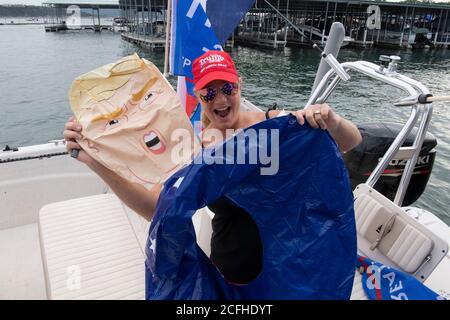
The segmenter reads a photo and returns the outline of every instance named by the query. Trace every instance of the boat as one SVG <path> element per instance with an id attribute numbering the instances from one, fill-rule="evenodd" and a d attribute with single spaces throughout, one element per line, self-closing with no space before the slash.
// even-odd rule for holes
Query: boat
<path id="1" fill-rule="evenodd" d="M 366 180 L 354 187 L 355 209 L 357 231 L 358 253 L 408 273 L 445 298 L 449 298 L 450 282 L 445 275 L 450 269 L 450 262 L 448 251 L 450 240 L 450 228 L 432 212 L 420 208 L 404 205 L 413 203 L 423 191 L 413 195 L 423 182 L 413 182 L 413 176 L 426 171 L 420 171 L 420 167 L 428 166 L 428 160 L 434 156 L 436 143 L 431 142 L 431 148 L 427 148 L 430 142 L 427 132 L 433 109 L 432 105 L 425 97 L 431 96 L 429 89 L 419 81 L 401 74 L 397 69 L 401 57 L 381 55 L 379 65 L 366 61 L 344 62 L 324 75 L 314 90 L 307 104 L 325 102 L 341 81 L 349 81 L 349 76 L 340 72 L 359 73 L 373 80 L 379 81 L 402 90 L 407 96 L 394 103 L 394 105 L 411 107 L 411 112 L 405 124 L 395 125 L 383 123 L 396 134 L 384 150 L 384 155 L 376 160 Z M 387 222 L 390 218 L 403 220 L 408 227 L 396 236 L 391 234 L 391 239 L 398 237 L 389 248 L 377 248 L 379 239 L 383 239 L 385 235 L 383 228 L 390 224 Z M 346 159 L 347 167 L 357 166 L 367 164 L 368 160 L 359 162 L 350 156 Z M 392 183 L 394 177 L 395 187 L 389 191 L 382 190 L 383 176 Z M 423 241 L 428 242 L 427 253 L 419 258 L 415 255 L 422 250 Z M 365 129 L 370 130 L 371 124 L 358 126 L 364 138 Z M 356 274 L 352 297 L 357 298 L 356 281 L 360 275 Z M 425 162 L 420 161 L 423 151 L 427 153 Z M 369 147 L 366 154 L 376 153 L 375 149 Z M 409 233 L 409 227 L 416 228 L 417 233 Z M 371 227 L 378 235 L 368 235 Z M 416 266 L 410 269 L 411 264 L 417 257 Z M 372 223 L 376 224 L 368 227 Z"/>
<path id="2" fill-rule="evenodd" d="M 64 140 L 56 139 L 44 144 L 23 147 L 7 146 L 0 152 L 0 230 L 0 299 L 144 299 L 144 268 L 146 240 L 150 224 L 123 204 L 105 183 L 85 166 L 67 154 Z M 412 108 L 406 123 L 398 124 L 400 128 L 370 170 L 370 175 L 354 187 L 358 253 L 408 273 L 444 298 L 450 298 L 450 256 L 448 252 L 450 240 L 450 228 L 432 212 L 412 206 L 403 206 L 410 185 L 416 183 L 412 180 L 425 139 L 432 114 L 432 103 L 426 100 L 430 92 L 421 82 L 399 73 L 399 58 L 395 56 L 382 56 L 380 66 L 367 61 L 338 62 L 332 55 L 321 52 L 323 59 L 331 68 L 320 77 L 306 105 L 326 102 L 340 82 L 351 82 L 350 75 L 357 73 L 400 89 L 407 95 L 399 97 L 401 105 Z M 211 222 L 214 214 L 205 207 L 197 211 L 192 220 L 199 246 L 208 257 L 210 252 Z M 388 167 L 397 164 L 399 159 L 403 164 L 392 196 L 377 189 L 377 183 L 382 181 Z M 356 269 L 351 299 L 367 299 L 363 287 L 361 274 Z M 241 104 L 242 111 L 262 111 L 255 105 L 243 97 Z M 406 140 L 411 138 L 411 145 L 404 146 Z"/>
<path id="3" fill-rule="evenodd" d="M 143 248 L 148 224 L 120 202 L 103 181 L 67 154 L 64 140 L 55 140 L 41 145 L 14 148 L 7 146 L 0 153 L 0 166 L 1 224 L 0 237 L 2 261 L 0 276 L 1 291 L 0 299 L 69 299 L 120 298 L 143 299 L 144 274 L 138 271 L 144 262 Z M 432 104 L 419 104 L 412 101 L 411 114 L 380 161 L 374 168 L 368 180 L 357 186 L 354 191 L 356 199 L 365 199 L 366 204 L 358 202 L 356 206 L 357 225 L 365 214 L 377 214 L 370 211 L 370 203 L 395 211 L 401 221 L 430 241 L 430 250 L 423 254 L 413 273 L 421 282 L 448 299 L 450 292 L 450 280 L 447 275 L 450 268 L 450 257 L 447 252 L 450 241 L 450 228 L 434 214 L 426 210 L 409 206 L 402 208 L 399 204 L 404 196 L 425 136 L 432 113 Z M 348 73 L 357 72 L 402 89 L 410 95 L 428 94 L 428 89 L 419 82 L 395 71 L 398 62 L 393 56 L 389 67 L 380 70 L 380 66 L 365 61 L 345 62 L 341 65 Z M 375 190 L 374 186 L 392 160 L 399 159 L 413 159 L 405 169 L 394 200 L 390 200 Z M 402 261 L 379 250 L 371 251 L 363 234 L 358 233 L 358 249 L 361 253 L 389 265 L 404 269 L 417 257 L 411 253 L 409 261 L 405 255 Z M 212 213 L 206 209 L 202 209 L 193 217 L 200 247 L 208 254 Z M 341 80 L 331 69 L 324 77 L 307 103 L 326 100 Z M 108 228 L 117 228 L 117 232 L 109 236 L 107 245 L 116 245 L 125 239 L 127 248 L 125 252 L 118 251 L 116 260 L 109 261 L 105 252 L 103 237 Z M 421 128 L 415 132 L 413 147 L 401 147 L 415 123 Z M 81 284 L 84 280 L 89 284 L 87 289 L 75 281 L 71 288 L 67 281 L 81 272 Z M 361 285 L 355 278 L 355 287 L 352 298 L 364 298 Z M 244 111 L 259 110 L 256 106 L 244 98 L 241 105 Z M 112 210 L 112 224 L 102 222 L 98 214 L 108 216 Z M 87 261 L 86 271 L 77 269 L 75 261 Z M 123 264 L 123 268 L 113 268 L 118 258 Z M 69 245 L 71 237 L 77 240 L 78 245 Z M 105 283 L 104 277 L 114 277 L 114 281 Z M 403 240 L 410 247 L 414 247 L 414 243 Z M 123 291 L 117 292 L 118 287 L 126 287 Z M 87 208 L 92 205 L 96 210 Z M 83 294 L 76 294 L 81 290 Z"/>
<path id="4" fill-rule="evenodd" d="M 309 25 L 299 25 L 298 27 L 302 32 L 302 34 L 300 34 L 296 30 L 292 30 L 292 34 L 298 38 L 299 37 L 310 37 L 316 41 L 326 43 L 328 36 L 325 35 L 325 31 L 326 30 L 322 31 L 319 29 Z M 341 45 L 341 47 L 344 47 L 348 45 L 355 39 L 349 36 L 344 36 L 344 40 Z"/>
<path id="5" fill-rule="evenodd" d="M 44 26 L 46 32 L 56 32 L 69 30 L 69 29 L 65 21 L 59 21 L 61 22 L 53 23 L 49 23 Z"/>
<path id="6" fill-rule="evenodd" d="M 306 25 L 299 25 L 297 30 L 289 26 L 286 26 L 277 31 L 276 32 L 277 36 L 281 39 L 284 35 L 287 29 L 288 36 L 291 37 L 291 41 L 300 40 L 305 43 L 307 41 L 304 39 L 309 39 L 310 37 L 316 42 L 325 44 L 328 38 L 320 29 Z M 345 47 L 349 45 L 355 39 L 349 36 L 344 36 L 344 40 L 340 46 Z"/>
<path id="7" fill-rule="evenodd" d="M 119 32 L 119 33 L 128 31 L 127 30 L 127 28 L 128 20 L 124 17 L 114 17 L 113 20 L 112 27 L 114 32 Z"/>

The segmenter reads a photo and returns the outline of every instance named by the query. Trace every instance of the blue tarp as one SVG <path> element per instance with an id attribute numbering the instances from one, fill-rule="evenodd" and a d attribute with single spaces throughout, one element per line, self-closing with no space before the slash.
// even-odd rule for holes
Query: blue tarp
<path id="1" fill-rule="evenodd" d="M 216 148 L 207 148 L 188 166 L 183 168 L 167 180 L 161 193 L 150 229 L 146 250 L 146 299 L 349 299 L 352 288 L 356 257 L 356 236 L 352 192 L 347 171 L 336 144 L 326 131 L 310 128 L 307 124 L 300 126 L 293 115 L 289 115 L 264 121 L 242 131 Z M 220 197 L 225 197 L 248 212 L 253 218 L 258 226 L 263 246 L 263 269 L 260 275 L 248 285 L 238 286 L 227 283 L 197 244 L 192 219 L 194 212 Z M 221 150 L 244 150 L 246 157 L 263 147 L 263 137 L 257 143 L 252 139 L 247 139 L 252 130 L 258 132 L 267 131 L 268 150 L 279 141 L 279 169 L 277 175 L 261 175 L 261 164 L 237 164 L 238 153 L 221 155 Z M 245 148 L 238 145 L 245 140 Z M 225 164 L 221 164 L 217 159 L 222 159 Z"/>
<path id="2" fill-rule="evenodd" d="M 444 298 L 427 287 L 411 275 L 385 265 L 362 256 L 358 256 L 357 264 L 357 268 L 363 267 L 362 280 L 363 287 L 367 297 L 371 300 L 444 300 Z"/>

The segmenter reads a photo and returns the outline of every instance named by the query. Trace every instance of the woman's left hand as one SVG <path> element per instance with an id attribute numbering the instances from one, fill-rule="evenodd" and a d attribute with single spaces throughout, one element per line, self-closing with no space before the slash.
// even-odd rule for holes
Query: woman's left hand
<path id="1" fill-rule="evenodd" d="M 332 132 L 336 130 L 339 126 L 342 119 L 339 115 L 334 112 L 328 104 L 318 104 L 314 105 L 310 105 L 308 108 L 296 111 L 294 114 L 297 118 L 298 124 L 302 125 L 307 121 L 312 128 L 319 128 Z"/>

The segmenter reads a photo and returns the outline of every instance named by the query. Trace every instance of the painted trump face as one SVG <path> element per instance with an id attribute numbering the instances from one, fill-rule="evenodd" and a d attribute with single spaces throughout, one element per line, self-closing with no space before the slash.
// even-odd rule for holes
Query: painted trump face
<path id="1" fill-rule="evenodd" d="M 152 184 L 163 179 L 173 172 L 184 162 L 189 161 L 190 157 L 187 153 L 185 158 L 173 157 L 172 150 L 178 142 L 171 139 L 172 132 L 180 126 L 188 131 L 192 131 L 192 127 L 173 89 L 155 66 L 146 62 L 140 64 L 137 69 L 99 82 L 104 88 L 92 87 L 91 92 L 95 88 L 96 96 L 102 99 L 78 99 L 86 102 L 79 120 L 83 127 L 84 139 L 79 142 L 84 149 L 105 166 L 132 181 L 145 184 Z M 112 80 L 109 86 L 103 83 L 108 80 Z"/>

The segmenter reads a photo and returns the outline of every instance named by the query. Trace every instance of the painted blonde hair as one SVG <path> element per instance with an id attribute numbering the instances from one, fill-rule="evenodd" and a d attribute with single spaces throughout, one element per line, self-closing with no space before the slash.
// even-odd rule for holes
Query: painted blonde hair
<path id="1" fill-rule="evenodd" d="M 118 107 L 110 113 L 108 114 L 101 114 L 94 117 L 91 121 L 92 122 L 100 121 L 102 120 L 106 120 L 110 121 L 115 119 L 119 117 L 125 112 L 125 108 L 120 108 Z"/>

